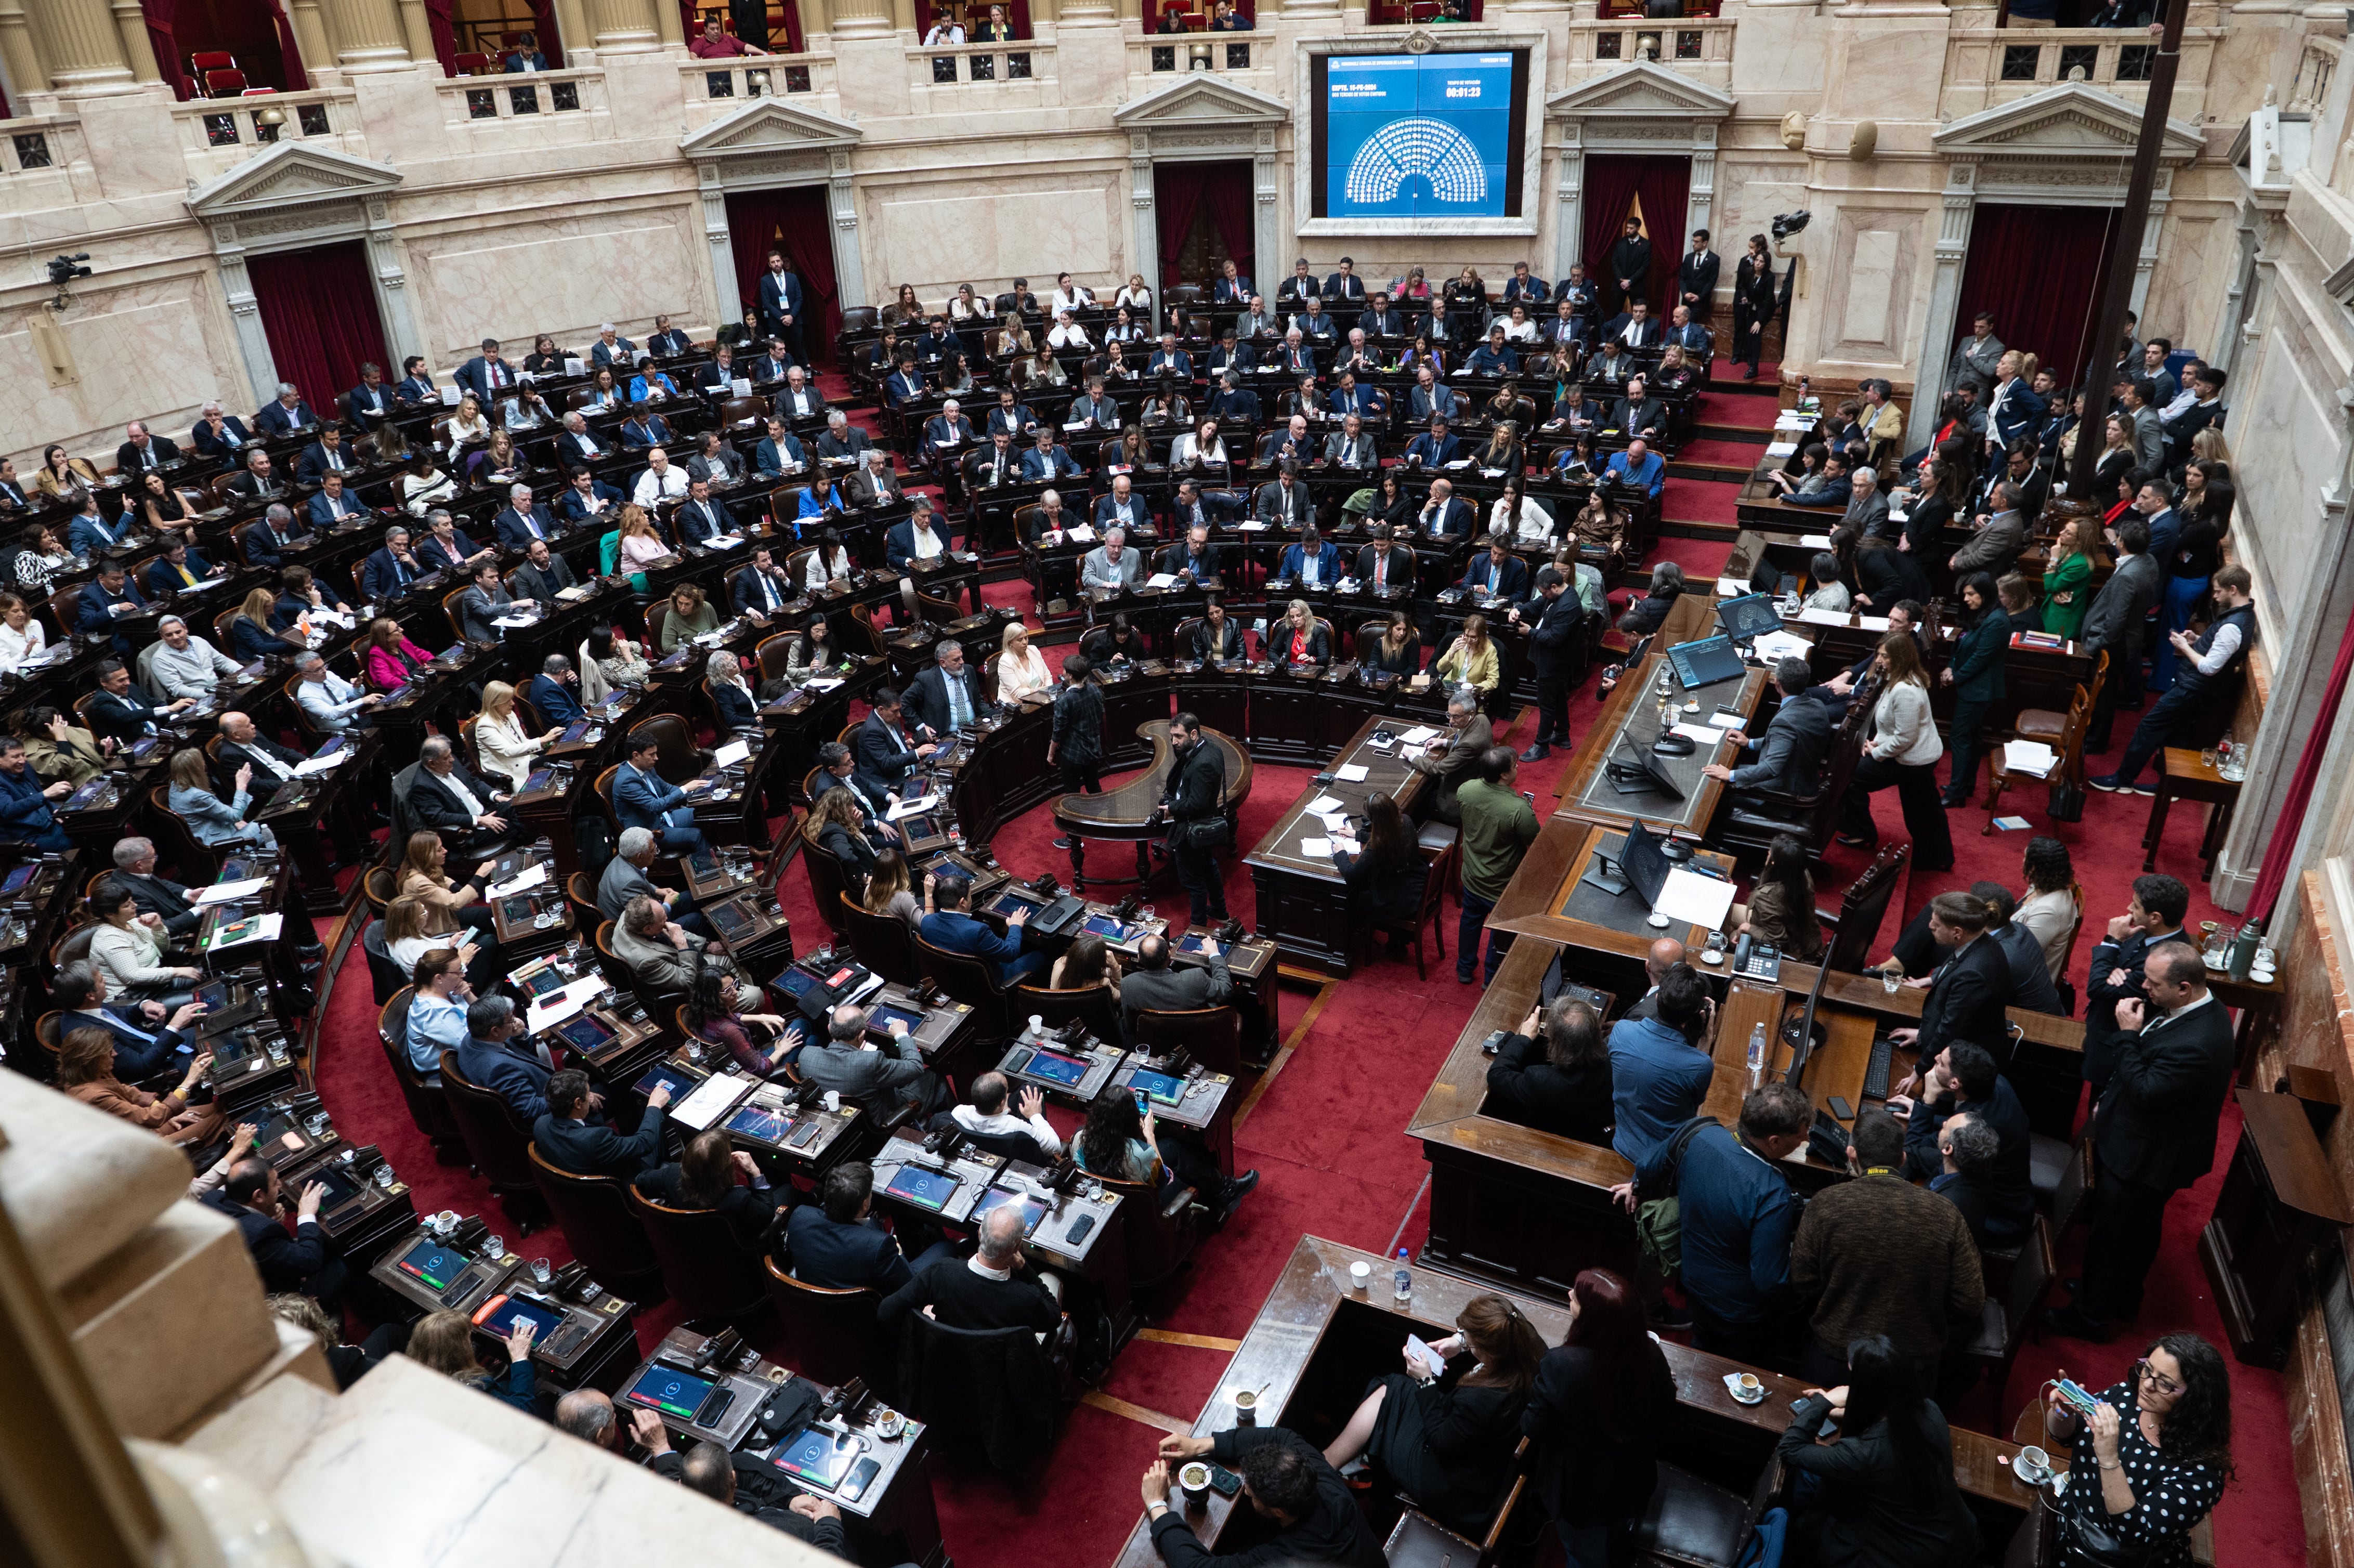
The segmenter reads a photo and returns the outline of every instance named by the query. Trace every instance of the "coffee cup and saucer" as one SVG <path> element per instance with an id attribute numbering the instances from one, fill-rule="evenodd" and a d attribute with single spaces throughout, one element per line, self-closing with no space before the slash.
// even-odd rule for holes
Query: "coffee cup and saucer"
<path id="1" fill-rule="evenodd" d="M 1730 1394 L 1738 1403 L 1744 1405 L 1755 1405 L 1763 1402 L 1766 1396 L 1766 1390 L 1754 1372 L 1726 1373 L 1723 1380 Z"/>
<path id="2" fill-rule="evenodd" d="M 2039 1446 L 2026 1446 L 2009 1460 L 2016 1478 L 2028 1486 L 2039 1487 L 2046 1483 L 2053 1474 L 2047 1453 Z"/>

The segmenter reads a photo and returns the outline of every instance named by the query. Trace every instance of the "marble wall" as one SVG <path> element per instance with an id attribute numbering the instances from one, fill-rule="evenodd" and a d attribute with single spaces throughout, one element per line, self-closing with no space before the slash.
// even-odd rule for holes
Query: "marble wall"
<path id="1" fill-rule="evenodd" d="M 976 183 L 896 185 L 862 190 L 862 228 L 877 300 L 888 298 L 901 282 L 915 284 L 919 299 L 936 306 L 969 281 L 981 291 L 996 291 L 1014 276 L 1025 276 L 1043 297 L 1064 270 L 1098 291 L 1116 290 L 1132 270 L 1157 280 L 1157 260 L 1143 265 L 1133 256 L 1129 226 L 1125 222 L 1127 173 L 1124 164 L 1116 169 L 1030 170 Z"/>
<path id="2" fill-rule="evenodd" d="M 554 334 L 561 344 L 578 344 L 592 339 L 604 320 L 624 324 L 629 336 L 642 337 L 656 313 L 669 313 L 682 323 L 710 323 L 714 310 L 700 201 L 677 201 L 513 225 L 488 225 L 410 239 L 404 245 L 429 355 L 444 370 L 472 354 L 482 336 L 494 336 L 517 346 L 516 358 L 539 331 Z"/>
<path id="3" fill-rule="evenodd" d="M 70 309 L 53 313 L 42 298 L 0 303 L 0 448 L 17 457 L 20 471 L 29 474 L 46 440 L 63 440 L 78 452 L 102 446 L 109 458 L 121 439 L 120 424 L 134 417 L 157 419 L 160 428 L 182 435 L 205 400 L 217 397 L 236 407 L 251 400 L 239 367 L 217 276 L 208 267 L 108 286 L 78 285 Z"/>

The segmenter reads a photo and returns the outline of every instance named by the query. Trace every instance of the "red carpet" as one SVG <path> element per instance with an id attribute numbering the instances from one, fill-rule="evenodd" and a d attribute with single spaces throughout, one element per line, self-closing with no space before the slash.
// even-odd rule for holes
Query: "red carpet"
<path id="1" fill-rule="evenodd" d="M 1420 1150 L 1399 1130 L 1466 1022 L 1476 996 L 1433 951 L 1427 983 L 1405 962 L 1382 962 L 1333 989 L 1237 1134 L 1240 1160 L 1261 1171 L 1263 1182 L 1226 1229 L 1205 1244 L 1194 1269 L 1150 1308 L 1150 1330 L 1235 1339 L 1248 1326 L 1299 1234 L 1312 1232 L 1371 1249 L 1419 1245 L 1426 1227 Z M 966 1568 L 1107 1563 L 1137 1518 L 1136 1478 L 1151 1460 L 1157 1429 L 1085 1404 L 1072 1412 L 1046 1483 L 1018 1491 L 976 1463 L 941 1466 L 937 1495 L 949 1548 Z M 483 1186 L 461 1167 L 440 1167 L 410 1124 L 376 1043 L 367 970 L 355 954 L 330 995 L 317 1065 L 319 1092 L 347 1138 L 381 1144 L 425 1211 L 446 1207 L 499 1216 Z M 2280 1378 L 2232 1363 L 2238 1478 L 2217 1513 L 2218 1558 L 2228 1568 L 2287 1568 L 2305 1552 Z M 2086 893 L 2088 927 L 2072 968 L 2081 988 L 2099 924 L 2126 906 L 2147 801 L 2094 795 L 2084 823 L 2060 828 Z M 2195 1255 L 2195 1232 L 2210 1210 L 2237 1120 L 2225 1126 L 2217 1172 L 2175 1203 L 2140 1332 L 2186 1326 L 2221 1342 L 2221 1327 Z M 1226 1352 L 1140 1339 L 1124 1350 L 1104 1388 L 1110 1396 L 1189 1423 L 1218 1382 Z M 2144 1341 L 2133 1331 L 2105 1347 L 2038 1340 L 2025 1350 L 1996 1411 L 1981 1392 L 1954 1413 L 1963 1425 L 2003 1430 L 2056 1366 L 2099 1387 L 2119 1378 Z M 1914 876 L 1894 904 L 1875 950 L 1882 951 L 1904 916 L 1933 893 L 1985 876 L 2016 885 L 2026 834 L 1978 835 L 1988 815 L 1975 806 L 1950 813 L 1959 863 L 1952 874 Z M 999 858 L 1019 876 L 1066 867 L 1045 811 L 1011 822 L 995 841 Z M 1241 842 L 1252 843 L 1309 783 L 1308 769 L 1263 767 L 1242 814 Z M 2199 812 L 2176 811 L 2158 863 L 2193 885 L 2192 921 L 2218 917 L 2195 878 Z M 1731 517 L 1733 486 L 1670 480 L 1669 515 Z M 779 901 L 803 948 L 823 939 L 803 872 L 794 866 L 781 879 Z M 1716 572 L 1724 545 L 1670 537 L 1662 549 L 1694 576 Z M 1826 906 L 1865 863 L 1859 853 L 1834 847 L 1817 874 Z M 1522 784 L 1547 803 L 1567 754 L 1523 769 Z M 1281 996 L 1280 1030 L 1288 1038 L 1318 993 L 1292 988 Z M 569 1255 L 558 1230 L 535 1231 L 519 1250 L 561 1262 Z M 1248 875 L 1233 867 L 1226 890 L 1235 914 L 1250 923 L 1254 900 Z M 1572 698 L 1572 730 L 1582 738 L 1596 713 L 1591 686 Z M 675 1314 L 661 1307 L 640 1315 L 641 1343 L 651 1346 Z M 2046 832 L 2040 791 L 2005 803 Z M 1877 822 L 1884 837 L 1903 836 L 1895 800 L 1883 796 Z M 991 603 L 1022 603 L 1027 587 L 1002 583 L 985 590 Z M 1153 901 L 1163 913 L 1182 914 L 1179 890 L 1157 883 Z M 2082 1231 L 2062 1241 L 2062 1277 L 2073 1274 Z M 1711 394 L 1712 400 L 1766 408 L 1766 400 Z"/>
<path id="2" fill-rule="evenodd" d="M 1764 451 L 1760 442 L 1703 438 L 1686 442 L 1677 452 L 1674 461 L 1681 463 L 1702 463 L 1737 466 L 1745 472 L 1754 469 Z"/>
<path id="3" fill-rule="evenodd" d="M 1661 518 L 1669 522 L 1702 523 L 1730 527 L 1736 524 L 1739 483 L 1730 481 L 1702 481 L 1671 477 L 1667 482 L 1661 496 Z"/>

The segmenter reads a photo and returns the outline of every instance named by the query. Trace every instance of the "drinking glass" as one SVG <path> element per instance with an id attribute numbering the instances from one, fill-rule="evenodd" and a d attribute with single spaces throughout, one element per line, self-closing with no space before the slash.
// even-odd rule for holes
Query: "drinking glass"
<path id="1" fill-rule="evenodd" d="M 532 1258 L 530 1267 L 533 1279 L 537 1285 L 546 1286 L 551 1281 L 553 1270 L 549 1262 L 545 1256 Z"/>
<path id="2" fill-rule="evenodd" d="M 397 1173 L 387 1162 L 377 1166 L 374 1174 L 374 1179 L 378 1187 L 388 1190 L 397 1183 Z"/>
<path id="3" fill-rule="evenodd" d="M 503 1257 L 504 1254 L 504 1240 L 503 1236 L 494 1233 L 484 1235 L 482 1245 L 482 1256 L 494 1260 Z"/>

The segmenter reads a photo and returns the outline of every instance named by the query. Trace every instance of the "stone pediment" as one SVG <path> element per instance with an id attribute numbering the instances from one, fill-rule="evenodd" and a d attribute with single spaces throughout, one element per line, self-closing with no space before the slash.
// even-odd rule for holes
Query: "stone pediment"
<path id="1" fill-rule="evenodd" d="M 1736 108 L 1734 97 L 1646 59 L 1626 65 L 1607 74 L 1567 88 L 1546 101 L 1548 118 L 1655 119 L 1659 118 L 1723 120 Z"/>
<path id="2" fill-rule="evenodd" d="M 854 122 L 816 111 L 790 105 L 776 98 L 763 97 L 681 140 L 681 153 L 690 159 L 788 151 L 810 152 L 857 145 L 864 132 Z"/>
<path id="3" fill-rule="evenodd" d="M 391 166 L 299 142 L 286 142 L 202 185 L 191 187 L 186 203 L 200 218 L 225 218 L 336 200 L 355 200 L 389 195 L 399 187 L 402 176 Z"/>
<path id="4" fill-rule="evenodd" d="M 1289 110 L 1285 101 L 1236 84 L 1219 80 L 1202 73 L 1189 76 L 1162 90 L 1116 109 L 1113 120 L 1125 130 L 1176 129 L 1191 125 L 1221 125 L 1278 123 L 1289 119 Z"/>
<path id="5" fill-rule="evenodd" d="M 1990 108 L 1956 121 L 1933 134 L 1933 144 L 1949 158 L 2012 159 L 2089 158 L 2130 160 L 2139 132 L 2141 106 L 2079 82 L 2068 82 L 2020 100 Z M 2162 164 L 2181 164 L 2194 158 L 2203 144 L 2203 133 L 2192 123 L 2168 117 L 2160 154 Z"/>

